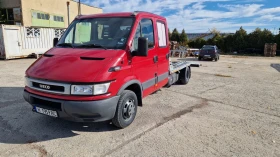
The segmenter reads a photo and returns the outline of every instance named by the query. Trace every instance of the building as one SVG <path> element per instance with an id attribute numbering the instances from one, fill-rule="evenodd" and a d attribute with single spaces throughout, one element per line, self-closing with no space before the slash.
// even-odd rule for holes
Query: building
<path id="1" fill-rule="evenodd" d="M 69 5 L 69 22 L 71 22 L 78 14 L 79 7 L 78 3 L 72 0 L 0 0 L 1 6 L 1 12 L 5 19 L 5 23 L 2 22 L 2 24 L 21 25 L 27 27 L 41 27 L 62 28 L 66 28 L 68 25 L 68 3 Z M 95 7 L 83 4 L 81 4 L 81 14 L 91 14 L 102 13 L 102 9 Z"/>
<path id="2" fill-rule="evenodd" d="M 61 37 L 68 25 L 68 13 L 69 15 L 69 23 L 71 23 L 78 14 L 79 10 L 79 6 L 78 3 L 72 0 L 0 0 L 0 14 L 1 12 L 0 21 L 0 59 L 5 59 L 20 58 L 30 56 L 34 56 L 34 54 L 41 54 L 45 52 L 53 46 L 53 39 Z M 81 3 L 81 14 L 93 14 L 102 13 L 102 9 L 86 5 Z"/>

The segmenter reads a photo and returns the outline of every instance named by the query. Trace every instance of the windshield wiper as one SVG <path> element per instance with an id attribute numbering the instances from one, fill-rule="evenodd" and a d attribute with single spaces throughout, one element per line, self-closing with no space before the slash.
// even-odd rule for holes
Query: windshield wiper
<path id="1" fill-rule="evenodd" d="M 106 47 L 99 44 L 81 44 L 83 45 L 79 45 L 78 47 L 82 47 L 93 48 L 102 48 L 106 50 L 108 49 Z"/>
<path id="2" fill-rule="evenodd" d="M 69 47 L 75 48 L 74 47 L 71 43 L 70 43 L 61 43 L 56 46 L 61 46 L 66 47 L 64 46 Z"/>

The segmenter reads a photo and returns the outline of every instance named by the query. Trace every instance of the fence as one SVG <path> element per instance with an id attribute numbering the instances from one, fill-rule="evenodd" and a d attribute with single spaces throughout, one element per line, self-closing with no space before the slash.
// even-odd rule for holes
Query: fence
<path id="1" fill-rule="evenodd" d="M 11 25 L 1 25 L 0 30 L 0 58 L 5 59 L 17 58 L 26 57 L 31 55 L 35 53 L 43 53 L 49 49 L 53 46 L 53 38 L 57 37 L 57 39 L 61 37 L 65 30 L 64 28 L 43 28 L 27 27 Z"/>

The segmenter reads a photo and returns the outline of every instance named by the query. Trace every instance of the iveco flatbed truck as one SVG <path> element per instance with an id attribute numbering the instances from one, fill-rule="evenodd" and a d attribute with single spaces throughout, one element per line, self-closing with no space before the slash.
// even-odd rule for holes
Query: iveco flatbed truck
<path id="1" fill-rule="evenodd" d="M 55 37 L 54 42 L 54 47 L 47 51 L 26 70 L 24 96 L 25 100 L 31 104 L 34 112 L 78 122 L 95 122 L 111 120 L 114 125 L 120 128 L 124 128 L 131 124 L 135 118 L 138 106 L 142 106 L 142 99 L 152 93 L 165 86 L 170 86 L 175 83 L 187 84 L 191 76 L 191 63 L 183 61 L 174 62 L 170 61 L 170 51 L 168 37 L 168 28 L 166 18 L 147 12 L 127 12 L 125 13 L 109 13 L 90 15 L 83 15 L 76 17 L 59 40 Z M 199 66 L 197 63 L 192 65 Z"/>

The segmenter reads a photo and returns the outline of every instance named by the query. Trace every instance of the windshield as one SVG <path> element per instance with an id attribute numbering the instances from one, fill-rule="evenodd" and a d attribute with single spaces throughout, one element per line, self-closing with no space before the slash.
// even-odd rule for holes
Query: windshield
<path id="1" fill-rule="evenodd" d="M 203 50 L 215 50 L 215 47 L 210 45 L 205 45 L 200 49 Z"/>
<path id="2" fill-rule="evenodd" d="M 58 47 L 83 48 L 93 48 L 116 49 L 124 49 L 128 38 L 130 33 L 131 28 L 135 18 L 119 17 L 114 18 L 99 18 L 83 19 L 74 21 L 69 27 L 58 43 L 57 45 Z"/>

